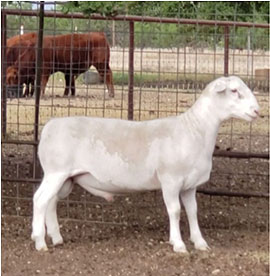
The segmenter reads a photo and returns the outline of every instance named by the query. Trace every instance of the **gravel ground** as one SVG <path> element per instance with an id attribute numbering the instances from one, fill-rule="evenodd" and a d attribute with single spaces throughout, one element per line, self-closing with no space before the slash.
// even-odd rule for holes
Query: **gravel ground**
<path id="1" fill-rule="evenodd" d="M 166 242 L 168 235 L 167 222 L 162 226 L 154 229 L 146 225 L 142 227 L 122 227 L 68 222 L 61 224 L 65 230 L 64 235 L 65 244 L 56 248 L 50 247 L 48 252 L 35 252 L 33 243 L 30 239 L 30 219 L 2 217 L 2 275 L 93 275 L 97 276 L 122 275 L 197 275 L 203 276 L 210 275 L 226 275 L 261 276 L 269 274 L 268 237 L 268 232 L 254 232 L 239 230 L 230 231 L 219 229 L 203 229 L 206 239 L 211 247 L 211 251 L 207 252 L 195 251 L 188 239 L 186 225 L 184 229 L 183 236 L 189 250 L 189 254 L 177 254 L 173 252 L 171 246 Z"/>

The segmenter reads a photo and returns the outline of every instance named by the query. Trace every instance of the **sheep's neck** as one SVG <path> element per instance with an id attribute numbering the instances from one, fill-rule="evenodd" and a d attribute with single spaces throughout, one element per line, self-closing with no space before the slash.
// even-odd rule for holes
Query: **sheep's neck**
<path id="1" fill-rule="evenodd" d="M 209 98 L 202 95 L 188 111 L 183 115 L 186 119 L 188 124 L 190 125 L 189 130 L 194 133 L 198 140 L 202 139 L 205 145 L 209 150 L 209 154 L 213 153 L 219 128 L 222 121 L 213 111 L 218 109 L 214 105 L 214 103 Z"/>

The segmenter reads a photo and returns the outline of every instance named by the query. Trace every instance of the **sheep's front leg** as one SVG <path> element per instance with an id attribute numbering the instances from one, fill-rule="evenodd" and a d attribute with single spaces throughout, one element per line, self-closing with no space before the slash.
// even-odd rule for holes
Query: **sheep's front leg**
<path id="1" fill-rule="evenodd" d="M 197 213 L 196 191 L 196 190 L 197 189 L 188 189 L 190 190 L 182 191 L 181 194 L 181 198 L 186 211 L 189 223 L 190 231 L 190 239 L 194 244 L 196 249 L 201 250 L 206 250 L 210 249 L 206 242 L 202 236 L 199 226 L 198 222 Z"/>
<path id="2" fill-rule="evenodd" d="M 169 177 L 162 177 L 162 191 L 164 200 L 167 210 L 169 216 L 170 230 L 170 242 L 173 246 L 173 250 L 176 252 L 180 252 L 185 253 L 187 252 L 186 247 L 182 239 L 181 235 L 179 221 L 180 223 L 180 215 L 181 207 L 179 199 L 179 189 L 180 191 L 179 185 Z"/>

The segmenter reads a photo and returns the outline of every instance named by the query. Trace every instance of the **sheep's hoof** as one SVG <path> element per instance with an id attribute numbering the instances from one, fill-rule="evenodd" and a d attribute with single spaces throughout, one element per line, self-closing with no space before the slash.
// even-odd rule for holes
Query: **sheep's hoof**
<path id="1" fill-rule="evenodd" d="M 198 244 L 195 244 L 195 249 L 202 251 L 210 251 L 211 249 L 205 241 Z"/>
<path id="2" fill-rule="evenodd" d="M 58 237 L 52 238 L 53 245 L 55 246 L 63 244 L 63 240 L 62 236 L 60 236 Z"/>
<path id="3" fill-rule="evenodd" d="M 32 232 L 31 238 L 35 243 L 35 247 L 37 251 L 48 251 L 48 249 L 46 244 L 44 240 L 45 239 L 39 240 Z"/>
<path id="4" fill-rule="evenodd" d="M 46 245 L 45 247 L 40 248 L 42 249 L 36 249 L 41 252 L 45 252 L 49 250 L 48 249 Z"/>
<path id="5" fill-rule="evenodd" d="M 188 254 L 188 252 L 186 248 L 181 246 L 173 246 L 173 248 L 174 252 L 184 254 Z"/>
<path id="6" fill-rule="evenodd" d="M 171 240 L 170 242 L 173 246 L 174 253 L 175 252 L 180 253 L 187 254 L 188 252 L 184 243 L 173 243 Z"/>
<path id="7" fill-rule="evenodd" d="M 41 252 L 45 252 L 48 251 L 48 248 L 46 244 L 40 244 L 36 242 L 35 245 L 36 250 Z"/>

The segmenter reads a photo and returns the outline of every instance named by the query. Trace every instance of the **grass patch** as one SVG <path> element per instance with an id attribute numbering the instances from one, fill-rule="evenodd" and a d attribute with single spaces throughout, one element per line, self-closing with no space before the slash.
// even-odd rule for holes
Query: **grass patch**
<path id="1" fill-rule="evenodd" d="M 189 90 L 191 85 L 198 85 L 202 88 L 204 88 L 206 84 L 219 77 L 224 76 L 220 74 L 212 74 L 178 73 L 167 73 L 147 72 L 134 72 L 134 87 L 146 87 L 164 85 L 183 85 L 183 89 Z M 255 86 L 255 88 L 264 92 L 269 92 L 269 83 L 265 81 L 265 82 L 258 81 L 250 79 L 245 76 L 242 76 L 243 81 L 246 82 L 253 90 Z M 129 83 L 129 77 L 128 72 L 113 72 L 113 79 L 114 85 L 123 86 L 127 86 Z M 59 85 L 65 86 L 65 78 L 63 73 L 58 72 L 50 76 L 49 84 L 53 87 L 55 82 Z M 83 74 L 80 74 L 76 80 L 79 85 L 84 85 Z M 97 72 L 93 67 L 90 71 Z"/>
<path id="2" fill-rule="evenodd" d="M 135 73 L 134 76 L 134 85 L 137 86 L 141 86 L 142 84 L 146 84 L 171 83 L 192 82 L 203 82 L 207 83 L 216 78 L 220 76 L 216 75 L 210 74 L 171 74 L 143 73 Z M 124 73 L 114 72 L 113 74 L 114 84 L 117 85 L 128 85 L 129 79 L 128 73 Z"/>

